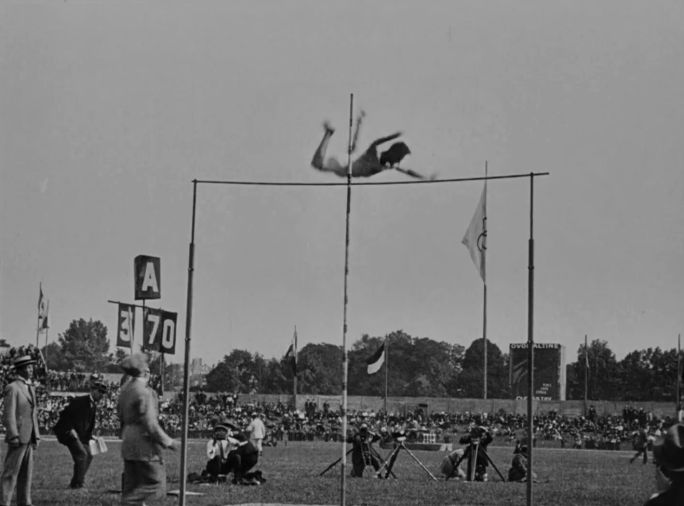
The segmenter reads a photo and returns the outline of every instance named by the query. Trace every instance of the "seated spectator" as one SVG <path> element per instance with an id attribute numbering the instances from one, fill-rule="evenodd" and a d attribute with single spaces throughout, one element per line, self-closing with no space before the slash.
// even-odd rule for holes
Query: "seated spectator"
<path id="1" fill-rule="evenodd" d="M 232 431 L 237 429 L 233 424 L 225 419 L 214 426 L 213 435 L 212 439 L 207 444 L 207 455 L 208 461 L 203 476 L 209 477 L 212 481 L 216 481 L 219 475 L 224 475 L 229 474 L 230 470 L 228 459 L 229 454 L 239 446 L 239 440 L 232 438 Z"/>
<path id="2" fill-rule="evenodd" d="M 527 445 L 518 444 L 515 449 L 511 467 L 509 470 L 508 482 L 523 482 L 527 480 L 527 455 L 528 449 Z M 532 476 L 533 481 L 536 481 L 537 475 L 533 471 Z"/>

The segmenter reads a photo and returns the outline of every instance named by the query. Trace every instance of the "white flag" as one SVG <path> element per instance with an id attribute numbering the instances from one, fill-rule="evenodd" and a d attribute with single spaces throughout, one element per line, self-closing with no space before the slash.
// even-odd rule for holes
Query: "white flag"
<path id="1" fill-rule="evenodd" d="M 481 276 L 482 280 L 486 283 L 486 272 L 485 265 L 487 228 L 486 223 L 486 186 L 483 190 L 481 198 L 477 208 L 462 242 L 468 249 L 472 259 Z"/>

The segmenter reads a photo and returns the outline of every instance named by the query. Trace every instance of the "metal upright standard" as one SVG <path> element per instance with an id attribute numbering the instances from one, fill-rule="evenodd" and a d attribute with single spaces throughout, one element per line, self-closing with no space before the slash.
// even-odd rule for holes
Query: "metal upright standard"
<path id="1" fill-rule="evenodd" d="M 187 466 L 187 449 L 189 398 L 189 379 L 193 300 L 193 288 L 197 184 L 219 184 L 257 186 L 290 187 L 347 186 L 345 253 L 344 285 L 343 338 L 343 356 L 342 429 L 343 437 L 341 463 L 341 505 L 345 506 L 346 464 L 347 446 L 346 442 L 347 420 L 347 386 L 348 382 L 347 325 L 350 225 L 351 186 L 379 186 L 413 184 L 438 184 L 456 182 L 486 181 L 504 179 L 517 179 L 530 177 L 533 191 L 533 176 L 545 176 L 550 173 L 512 174 L 508 175 L 460 178 L 437 180 L 362 182 L 352 184 L 352 166 L 351 155 L 353 112 L 353 94 L 351 94 L 350 105 L 347 183 L 304 183 L 210 180 L 193 180 L 193 194 L 191 240 L 189 250 L 186 323 L 185 354 L 183 390 L 183 416 L 180 479 L 180 505 L 185 506 Z M 532 235 L 532 203 L 530 213 L 529 322 L 529 343 L 533 345 L 532 321 L 533 313 L 533 257 L 534 245 Z M 530 471 L 532 467 L 532 407 L 533 387 L 532 376 L 533 346 L 530 346 L 530 362 L 529 366 L 530 384 L 530 394 L 528 399 L 529 439 L 530 456 L 529 461 Z M 528 504 L 531 504 L 531 482 L 528 480 Z"/>
<path id="2" fill-rule="evenodd" d="M 534 334 L 533 330 L 534 318 L 534 237 L 533 232 L 534 188 L 534 173 L 530 173 L 530 228 L 528 268 L 528 371 L 529 386 L 527 408 L 528 422 L 528 460 L 527 483 L 527 506 L 532 506 L 533 502 L 533 439 L 534 435 L 533 412 L 534 386 Z"/>
<path id="3" fill-rule="evenodd" d="M 343 336 L 343 355 L 342 364 L 343 368 L 342 417 L 342 439 L 341 476 L 341 505 L 344 506 L 346 501 L 346 460 L 347 448 L 346 444 L 347 424 L 347 393 L 348 371 L 348 357 L 346 344 L 347 330 L 348 283 L 349 261 L 350 214 L 351 194 L 352 162 L 351 163 L 352 142 L 353 105 L 354 99 L 353 94 L 350 95 L 349 135 L 348 158 L 347 183 L 346 224 L 345 253 L 344 282 Z"/>
<path id="4" fill-rule="evenodd" d="M 195 226 L 197 191 L 197 180 L 193 180 L 193 197 L 192 212 L 191 241 L 189 247 L 188 283 L 187 290 L 186 323 L 185 349 L 184 366 L 183 396 L 182 440 L 181 447 L 180 484 L 179 505 L 184 506 L 186 502 L 187 457 L 187 446 L 189 418 L 189 384 L 190 354 L 192 319 L 193 297 L 194 258 L 195 238 Z"/>

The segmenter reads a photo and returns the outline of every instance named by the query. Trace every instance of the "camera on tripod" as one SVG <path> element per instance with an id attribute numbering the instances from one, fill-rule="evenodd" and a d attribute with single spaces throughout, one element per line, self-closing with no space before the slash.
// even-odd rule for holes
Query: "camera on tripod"
<path id="1" fill-rule="evenodd" d="M 487 467 L 491 465 L 504 482 L 505 480 L 487 453 L 486 448 L 494 439 L 486 427 L 482 426 L 473 426 L 469 431 L 469 433 L 460 438 L 459 443 L 467 446 L 458 461 L 454 464 L 452 474 L 446 478 L 455 477 L 459 466 L 463 460 L 467 459 L 467 464 L 466 481 L 488 481 Z"/>

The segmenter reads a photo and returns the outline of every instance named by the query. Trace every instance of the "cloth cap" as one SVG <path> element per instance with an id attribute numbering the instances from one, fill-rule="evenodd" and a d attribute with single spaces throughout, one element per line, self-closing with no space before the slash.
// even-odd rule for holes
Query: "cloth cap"
<path id="1" fill-rule="evenodd" d="M 107 384 L 103 381 L 102 380 L 98 380 L 91 383 L 91 389 L 98 390 L 103 393 L 107 393 L 108 389 L 108 388 Z"/>
<path id="2" fill-rule="evenodd" d="M 36 360 L 32 358 L 32 357 L 28 355 L 24 355 L 15 359 L 13 362 L 13 365 L 15 369 L 19 369 L 29 365 L 34 365 L 36 362 Z"/>
<path id="3" fill-rule="evenodd" d="M 231 421 L 227 419 L 224 418 L 216 422 L 214 426 L 214 430 L 221 429 L 223 429 L 227 431 L 230 430 L 238 430 L 237 426 Z"/>
<path id="4" fill-rule="evenodd" d="M 147 371 L 148 373 L 149 369 L 147 358 L 144 354 L 134 354 L 127 357 L 121 362 L 121 366 L 125 373 L 130 376 L 137 377 L 141 376 Z"/>
<path id="5" fill-rule="evenodd" d="M 655 459 L 659 465 L 668 470 L 676 472 L 684 472 L 684 424 L 675 424 L 668 430 L 663 438 L 654 444 L 653 450 Z"/>

